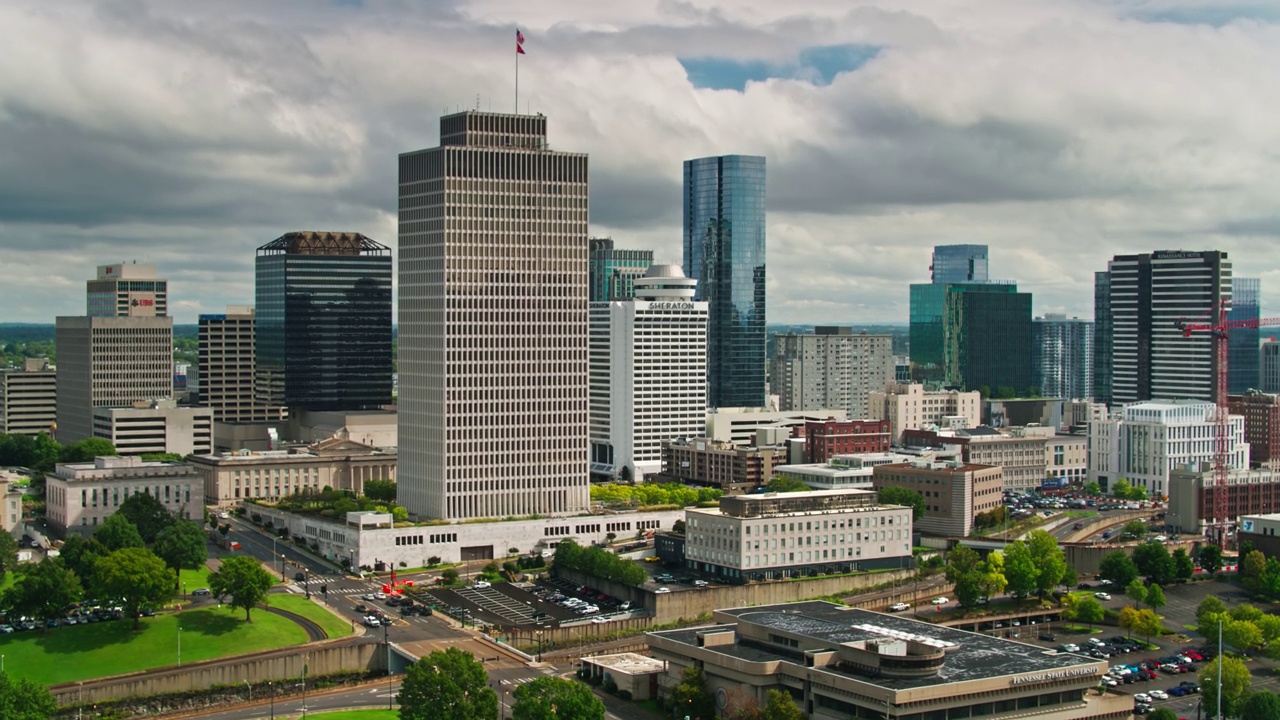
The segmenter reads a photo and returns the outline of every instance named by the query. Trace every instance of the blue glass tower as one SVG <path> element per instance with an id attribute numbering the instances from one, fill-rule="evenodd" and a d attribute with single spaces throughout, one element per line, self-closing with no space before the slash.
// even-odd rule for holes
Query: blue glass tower
<path id="1" fill-rule="evenodd" d="M 968 283 L 989 283 L 988 270 L 988 246 L 971 244 L 935 246 L 931 266 L 931 281 L 935 284 Z"/>
<path id="2" fill-rule="evenodd" d="M 697 299 L 709 302 L 708 355 L 708 406 L 713 407 L 761 407 L 766 401 L 765 370 L 766 347 L 765 310 L 765 157 L 730 155 L 689 160 L 684 163 L 683 203 L 683 269 L 687 277 L 698 279 Z"/>
<path id="3" fill-rule="evenodd" d="M 1232 303 L 1228 312 L 1228 321 L 1253 321 L 1254 327 L 1235 327 L 1231 329 L 1228 341 L 1228 394 L 1241 394 L 1250 389 L 1257 389 L 1261 384 L 1260 361 L 1260 330 L 1255 326 L 1260 317 L 1260 278 L 1237 277 L 1232 280 Z"/>

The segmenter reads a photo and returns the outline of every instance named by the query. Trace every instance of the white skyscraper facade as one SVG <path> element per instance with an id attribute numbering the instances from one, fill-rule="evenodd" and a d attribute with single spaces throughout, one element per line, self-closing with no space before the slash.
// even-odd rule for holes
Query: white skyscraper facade
<path id="1" fill-rule="evenodd" d="M 1120 414 L 1107 419 L 1091 422 L 1089 428 L 1089 479 L 1110 488 L 1121 478 L 1128 480 L 1130 484 L 1144 487 L 1154 496 L 1167 495 L 1169 472 L 1176 467 L 1191 463 L 1212 462 L 1215 454 L 1215 403 L 1194 400 L 1174 401 L 1154 400 L 1127 404 Z M 1250 449 L 1244 438 L 1244 417 L 1232 414 L 1228 419 L 1228 469 L 1244 470 L 1249 468 Z"/>
<path id="2" fill-rule="evenodd" d="M 586 154 L 551 152 L 546 143 L 546 117 L 467 111 L 440 118 L 440 147 L 399 155 L 399 500 L 418 517 L 450 520 L 579 512 L 588 509 L 587 354 L 588 262 L 588 168 Z"/>
<path id="3" fill-rule="evenodd" d="M 635 300 L 591 303 L 590 310 L 590 409 L 591 469 L 593 474 L 638 480 L 661 469 L 661 442 L 705 435 L 707 398 L 706 361 L 708 303 L 693 300 L 698 281 L 686 278 L 678 265 L 652 265 L 643 277 L 634 279 Z"/>

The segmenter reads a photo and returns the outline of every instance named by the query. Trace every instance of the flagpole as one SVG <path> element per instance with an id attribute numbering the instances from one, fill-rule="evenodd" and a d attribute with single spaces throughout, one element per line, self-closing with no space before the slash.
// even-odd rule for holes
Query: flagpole
<path id="1" fill-rule="evenodd" d="M 517 44 L 517 51 L 515 55 L 515 114 L 518 114 L 519 78 L 519 59 L 520 53 L 518 52 L 519 46 Z M 520 33 L 517 29 L 517 35 Z"/>

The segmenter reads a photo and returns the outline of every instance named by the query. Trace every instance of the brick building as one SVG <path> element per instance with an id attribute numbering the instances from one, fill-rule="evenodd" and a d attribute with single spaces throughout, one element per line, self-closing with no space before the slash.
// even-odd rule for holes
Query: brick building
<path id="1" fill-rule="evenodd" d="M 1229 414 L 1243 416 L 1245 441 L 1250 447 L 1250 466 L 1255 467 L 1280 467 L 1280 396 L 1252 390 L 1243 394 L 1229 396 Z"/>
<path id="2" fill-rule="evenodd" d="M 924 534 L 949 537 L 965 537 L 972 531 L 974 516 L 1000 506 L 1002 502 L 1003 471 L 1001 467 L 951 461 L 941 462 L 923 460 L 907 463 L 880 465 L 873 469 L 873 486 L 877 491 L 886 487 L 904 487 L 921 493 L 925 498 L 926 506 L 925 515 L 914 524 Z"/>
<path id="3" fill-rule="evenodd" d="M 721 489 L 727 496 L 750 492 L 772 479 L 775 468 L 787 462 L 785 445 L 757 447 L 743 446 L 702 438 L 664 441 L 662 445 L 662 470 L 656 479 L 660 482 L 675 482 L 715 487 Z"/>
<path id="4" fill-rule="evenodd" d="M 1227 482 L 1227 501 L 1223 512 L 1217 512 L 1213 492 L 1215 476 L 1211 461 L 1178 466 L 1169 473 L 1169 500 L 1166 514 L 1167 522 L 1184 533 L 1201 534 L 1219 519 L 1223 519 L 1233 528 L 1242 516 L 1280 512 L 1280 471 L 1270 468 L 1229 470 Z"/>
<path id="5" fill-rule="evenodd" d="M 807 421 L 803 428 L 797 428 L 795 433 L 805 439 L 804 454 L 806 463 L 814 464 L 827 462 L 836 455 L 846 454 L 886 452 L 891 444 L 889 420 L 864 419 L 841 421 L 829 419 L 824 421 Z"/>

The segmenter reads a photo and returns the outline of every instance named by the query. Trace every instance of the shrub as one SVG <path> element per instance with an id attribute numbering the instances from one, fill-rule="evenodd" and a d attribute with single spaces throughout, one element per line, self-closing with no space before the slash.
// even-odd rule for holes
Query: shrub
<path id="1" fill-rule="evenodd" d="M 617 684 L 610 675 L 602 682 L 602 689 L 609 694 L 616 694 L 618 690 Z"/>
<path id="2" fill-rule="evenodd" d="M 617 694 L 618 698 L 622 700 L 629 701 L 632 699 L 632 695 L 629 690 L 618 690 Z"/>
<path id="3" fill-rule="evenodd" d="M 438 556 L 432 556 L 428 558 L 427 563 L 428 567 L 433 567 L 438 566 L 441 562 L 441 558 Z"/>

